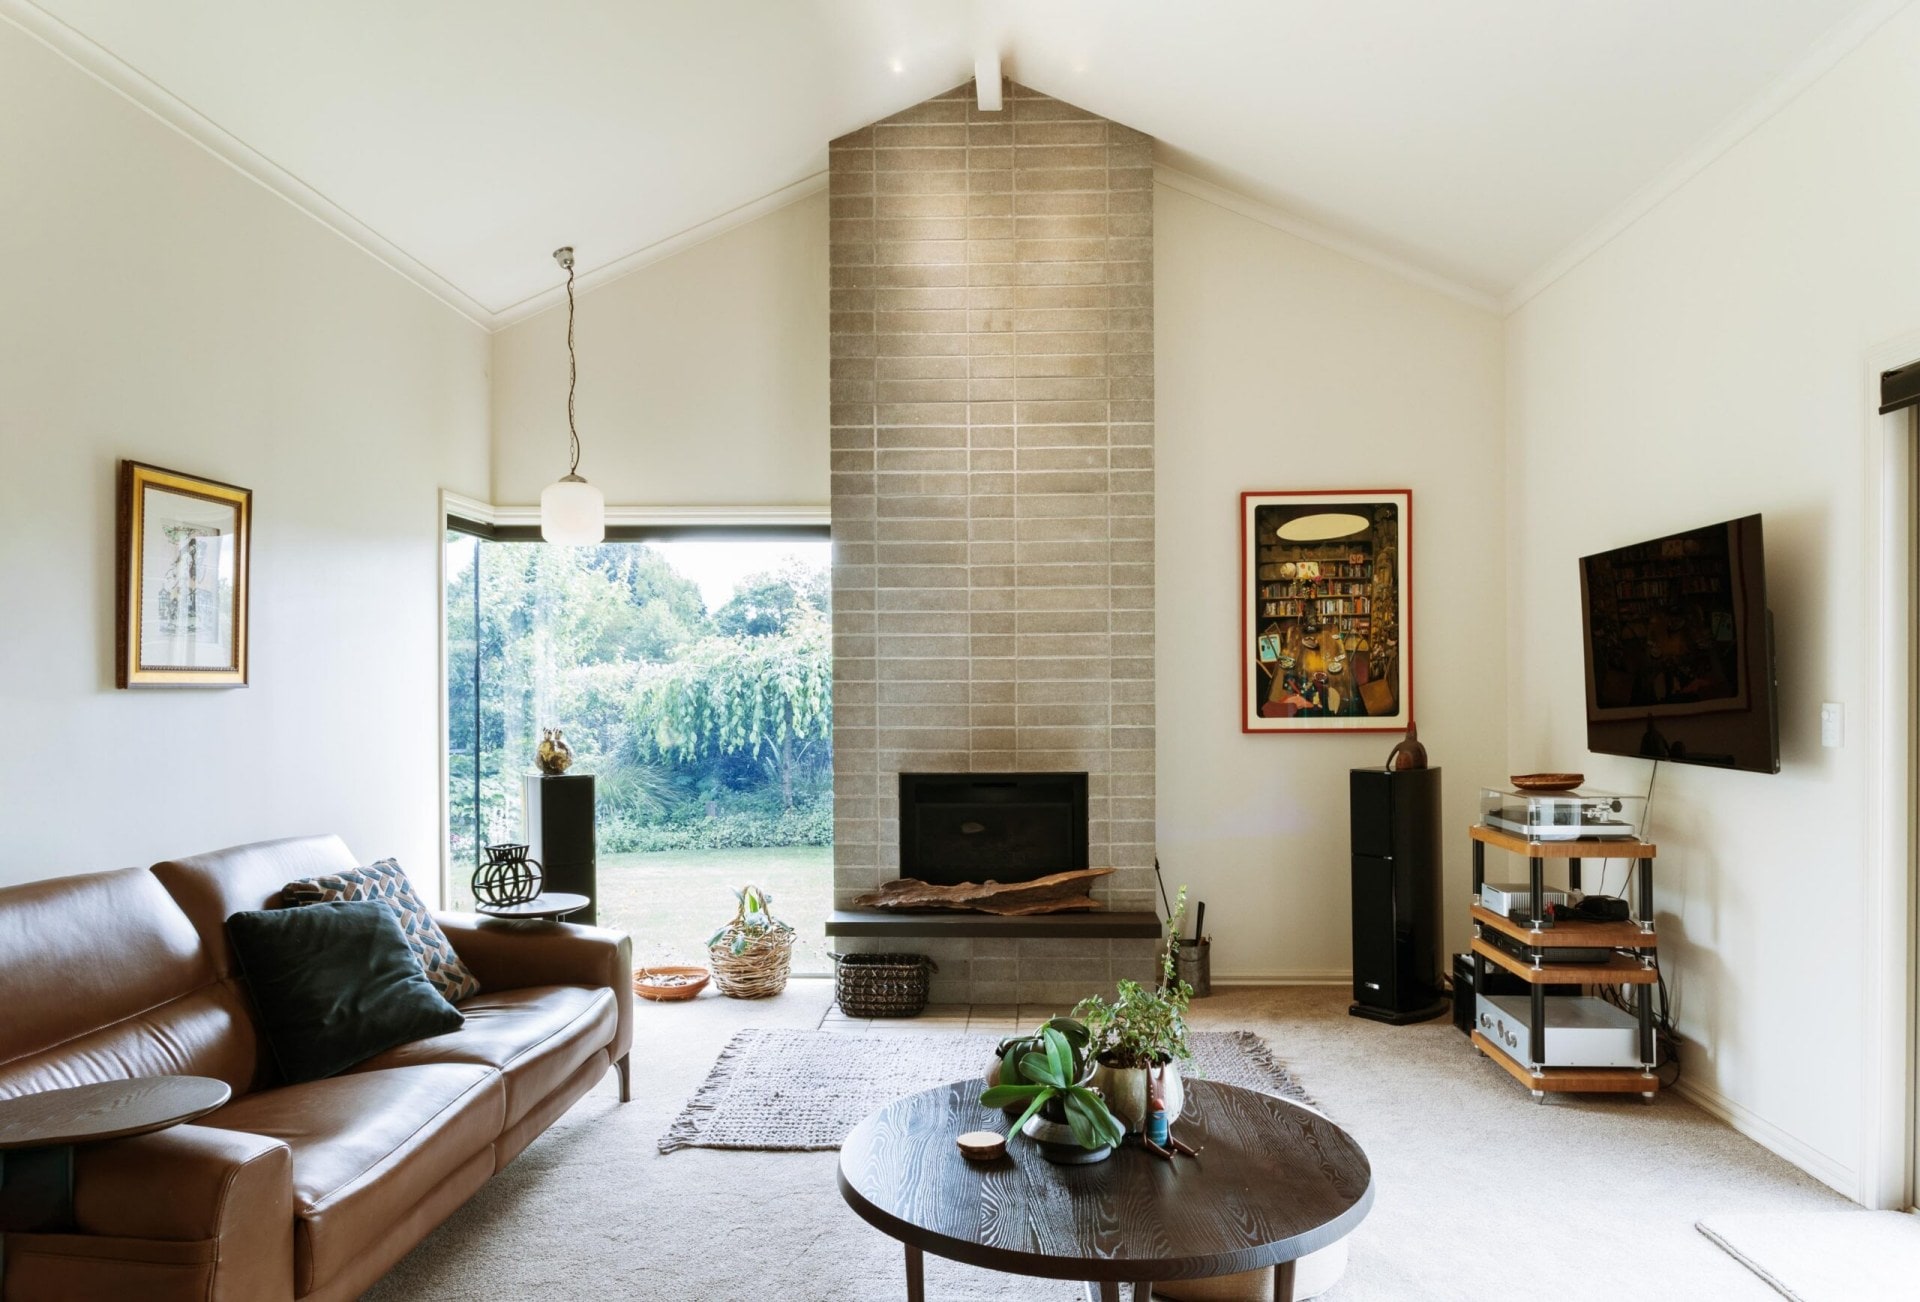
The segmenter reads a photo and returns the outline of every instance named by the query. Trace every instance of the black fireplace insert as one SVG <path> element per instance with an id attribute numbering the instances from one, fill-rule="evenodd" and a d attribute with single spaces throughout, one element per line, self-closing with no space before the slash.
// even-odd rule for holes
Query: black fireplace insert
<path id="1" fill-rule="evenodd" d="M 946 885 L 983 881 L 1017 882 L 1088 867 L 1088 775 L 1084 772 L 1030 772 L 1022 773 L 901 773 L 899 795 L 900 877 Z"/>

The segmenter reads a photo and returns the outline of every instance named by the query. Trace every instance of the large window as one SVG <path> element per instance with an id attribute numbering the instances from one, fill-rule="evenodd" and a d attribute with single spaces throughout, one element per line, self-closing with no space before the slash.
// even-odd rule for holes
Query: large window
<path id="1" fill-rule="evenodd" d="M 785 536 L 682 537 L 569 548 L 448 533 L 449 849 L 454 907 L 471 908 L 470 877 L 484 845 L 523 839 L 521 790 L 543 728 L 560 727 L 575 753 L 574 771 L 596 776 L 600 921 L 631 932 L 638 962 L 702 961 L 707 937 L 733 915 L 735 889 L 750 882 L 772 893 L 775 913 L 796 926 L 795 971 L 825 972 L 824 922 L 831 900 L 831 649 L 828 622 L 828 543 Z"/>

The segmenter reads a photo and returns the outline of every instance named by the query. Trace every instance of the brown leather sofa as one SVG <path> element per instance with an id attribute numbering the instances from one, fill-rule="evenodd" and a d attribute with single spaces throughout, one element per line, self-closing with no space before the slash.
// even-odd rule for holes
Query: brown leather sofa
<path id="1" fill-rule="evenodd" d="M 229 1083 L 233 1100 L 197 1123 L 78 1150 L 72 1233 L 6 1235 L 3 1302 L 329 1302 L 357 1297 L 615 1066 L 625 1101 L 632 1030 L 631 947 L 624 934 L 558 923 L 530 927 L 444 913 L 438 920 L 484 990 L 460 1006 L 467 1020 L 460 1030 L 391 1050 L 331 1079 L 277 1086 L 223 930 L 230 913 L 276 905 L 284 882 L 357 866 L 339 838 L 313 837 L 262 843 L 136 868 L 37 882 L 0 891 L 0 1097 L 132 1076 L 195 1073 Z"/>

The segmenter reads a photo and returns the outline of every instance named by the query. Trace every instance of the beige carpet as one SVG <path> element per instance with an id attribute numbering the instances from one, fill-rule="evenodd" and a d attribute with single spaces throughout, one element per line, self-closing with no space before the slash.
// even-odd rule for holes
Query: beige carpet
<path id="1" fill-rule="evenodd" d="M 663 1153 L 694 1147 L 755 1151 L 837 1151 L 853 1126 L 884 1105 L 909 1094 L 978 1075 L 994 1057 L 999 1036 L 985 1032 L 931 1030 L 918 1035 L 898 1032 L 746 1029 L 738 1033 L 721 1054 L 707 1080 L 656 1146 Z M 1307 1094 L 1274 1060 L 1266 1045 L 1250 1032 L 1196 1031 L 1189 1037 L 1193 1058 L 1184 1070 L 1213 1081 L 1309 1102 Z M 832 1091 L 818 1088 L 824 1078 L 836 1082 Z"/>
<path id="2" fill-rule="evenodd" d="M 1920 1214 L 1859 1211 L 1732 1215 L 1704 1219 L 1697 1228 L 1785 1297 L 1797 1302 L 1899 1302 L 1920 1296 Z"/>
<path id="3" fill-rule="evenodd" d="M 1326 1302 L 1587 1302 L 1625 1298 L 1778 1302 L 1778 1294 L 1693 1229 L 1696 1221 L 1720 1215 L 1843 1210 L 1852 1204 L 1673 1095 L 1656 1100 L 1556 1099 L 1540 1106 L 1444 1021 L 1400 1029 L 1346 1017 L 1344 992 L 1322 988 L 1225 991 L 1193 1005 L 1198 1027 L 1253 1030 L 1369 1152 L 1378 1186 L 1375 1208 L 1352 1238 L 1351 1268 Z M 633 1103 L 617 1105 L 609 1083 L 586 1098 L 367 1295 L 378 1302 L 509 1302 L 620 1298 L 667 1302 L 896 1302 L 903 1295 L 900 1247 L 848 1212 L 835 1187 L 836 1154 L 686 1150 L 663 1157 L 654 1146 L 737 1030 L 819 1025 L 831 1006 L 828 982 L 796 982 L 777 1000 L 746 1004 L 707 994 L 689 1004 L 640 1006 Z M 1009 1278 L 928 1258 L 928 1293 L 942 1301 L 1080 1298 L 1077 1286 Z M 1518 1235 L 1542 1244 L 1524 1271 L 1491 1259 L 1499 1244 Z M 902 1029 L 968 1028 L 965 1014 L 900 1022 Z M 1017 1020 L 1009 1010 L 972 1019 L 975 1032 Z M 1526 1154 L 1545 1154 L 1537 1176 Z"/>

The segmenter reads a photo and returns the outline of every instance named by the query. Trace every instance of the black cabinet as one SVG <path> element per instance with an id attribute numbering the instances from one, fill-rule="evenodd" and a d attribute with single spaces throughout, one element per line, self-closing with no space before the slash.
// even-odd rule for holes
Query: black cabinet
<path id="1" fill-rule="evenodd" d="M 1437 768 L 1388 772 L 1377 769 L 1354 769 L 1350 776 L 1353 1002 L 1349 1013 L 1398 1025 L 1427 1020 L 1447 1011 L 1440 984 L 1441 926 L 1441 772 Z"/>
<path id="2" fill-rule="evenodd" d="M 529 854 L 543 865 L 543 890 L 585 895 L 590 905 L 569 917 L 572 922 L 597 923 L 597 843 L 595 831 L 595 783 L 592 775 L 526 775 L 523 781 L 524 820 Z"/>

